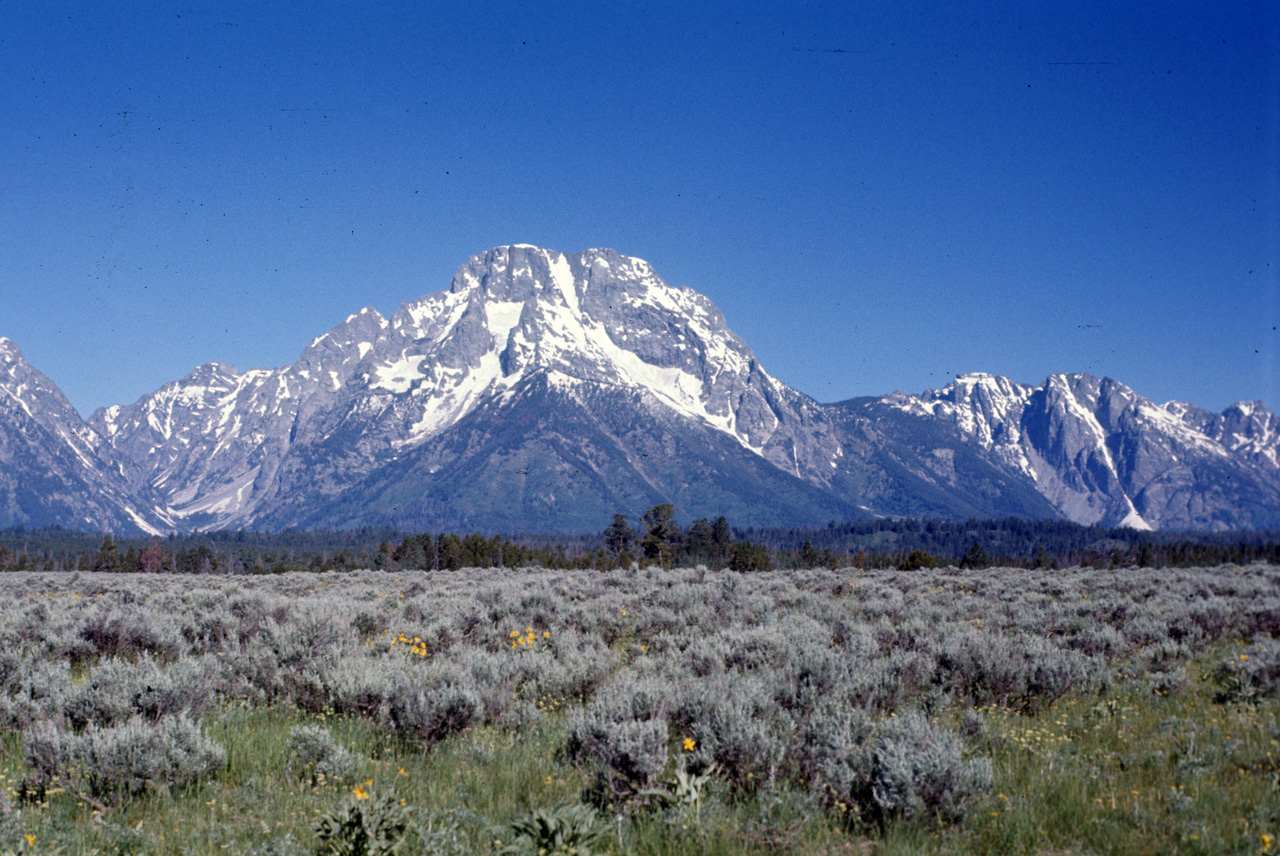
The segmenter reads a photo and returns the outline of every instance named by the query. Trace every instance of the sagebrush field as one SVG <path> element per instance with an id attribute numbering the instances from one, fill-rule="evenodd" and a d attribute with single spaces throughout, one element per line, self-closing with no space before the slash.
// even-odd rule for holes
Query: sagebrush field
<path id="1" fill-rule="evenodd" d="M 12 573 L 0 576 L 0 853 L 139 854 L 732 853 L 1280 853 L 1280 568 L 1261 564 L 1207 569 L 794 571 L 747 574 L 714 570 L 373 572 L 239 576 Z"/>

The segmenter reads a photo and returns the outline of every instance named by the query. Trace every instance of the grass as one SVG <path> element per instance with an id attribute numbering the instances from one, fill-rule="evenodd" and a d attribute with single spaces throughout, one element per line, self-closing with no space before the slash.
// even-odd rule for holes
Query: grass
<path id="1" fill-rule="evenodd" d="M 1256 854 L 1280 851 L 1280 702 L 1275 698 L 1226 704 L 1215 700 L 1214 666 L 1242 649 L 1219 644 L 1185 665 L 1185 686 L 1167 694 L 1153 691 L 1146 678 L 1121 679 L 1105 696 L 1070 694 L 1030 714 L 994 708 L 981 711 L 981 726 L 969 722 L 974 748 L 992 758 L 996 785 L 959 826 L 941 827 L 925 822 L 867 829 L 820 809 L 812 795 L 784 783 L 744 798 L 714 786 L 698 809 L 610 816 L 609 851 L 630 854 L 908 854 Z M 543 716 L 522 732 L 486 726 L 453 736 L 426 752 L 357 718 L 310 717 L 288 706 L 258 707 L 228 703 L 208 721 L 207 733 L 227 749 L 227 767 L 216 779 L 181 789 L 157 788 L 101 814 L 69 793 L 52 791 L 42 803 L 19 805 L 18 785 L 25 773 L 17 735 L 4 733 L 0 782 L 8 809 L 0 819 L 0 848 L 16 853 L 139 854 L 313 853 L 317 816 L 343 803 L 357 786 L 375 794 L 390 789 L 416 811 L 423 832 L 406 853 L 495 853 L 511 821 L 534 810 L 578 801 L 590 782 L 562 757 L 565 714 Z M 287 781 L 289 732 L 293 725 L 322 721 L 341 744 L 366 758 L 357 781 L 311 783 L 294 774 Z M 965 729 L 962 709 L 944 711 L 955 728 Z"/>
<path id="2" fill-rule="evenodd" d="M 979 852 L 1036 853 L 1045 848 L 1093 853 L 1254 853 L 1277 849 L 1275 839 L 1280 830 L 1280 730 L 1277 726 L 1277 705 L 1216 704 L 1208 670 L 1223 656 L 1219 653 L 1190 663 L 1188 686 L 1176 694 L 1158 695 L 1139 683 L 1127 685 L 1104 700 L 1070 698 L 1035 719 L 992 715 L 992 743 L 1006 743 L 996 758 L 999 794 L 973 822 L 972 833 Z"/>

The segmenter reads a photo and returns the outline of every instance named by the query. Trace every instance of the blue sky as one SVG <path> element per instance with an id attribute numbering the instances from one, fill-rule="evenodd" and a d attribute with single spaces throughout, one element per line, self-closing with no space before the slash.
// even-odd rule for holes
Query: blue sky
<path id="1" fill-rule="evenodd" d="M 0 196 L 0 329 L 87 414 L 100 405 L 128 402 L 212 359 L 247 368 L 290 364 L 311 339 L 367 304 L 389 315 L 404 301 L 445 288 L 459 263 L 493 246 L 524 241 L 564 251 L 604 246 L 649 260 L 664 279 L 708 294 L 773 375 L 822 401 L 939 387 L 959 372 L 986 371 L 1037 384 L 1054 370 L 1112 376 L 1154 400 L 1188 400 L 1216 410 L 1243 398 L 1280 406 L 1280 19 L 1275 3 L 872 3 L 646 4 L 615 10 L 593 3 L 355 3 L 79 4 L 1 2 L 0 7 Z"/>

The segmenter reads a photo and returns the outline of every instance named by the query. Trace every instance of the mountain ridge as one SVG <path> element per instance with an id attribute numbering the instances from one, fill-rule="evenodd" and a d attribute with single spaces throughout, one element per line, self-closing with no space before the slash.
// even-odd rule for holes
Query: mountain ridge
<path id="1" fill-rule="evenodd" d="M 310 342 L 291 365 L 241 372 L 229 364 L 210 362 L 128 405 L 99 408 L 85 422 L 9 341 L 0 338 L 0 392 L 16 427 L 19 411 L 44 431 L 29 450 L 0 456 L 0 474 L 24 472 L 20 458 L 44 461 L 24 481 L 48 480 L 101 495 L 97 505 L 59 515 L 102 528 L 153 531 L 379 524 L 580 531 L 603 526 L 611 513 L 674 500 L 684 515 L 715 516 L 732 507 L 743 524 L 783 525 L 867 516 L 1029 516 L 1148 528 L 1255 528 L 1280 525 L 1280 418 L 1260 402 L 1240 402 L 1217 414 L 1178 401 L 1159 406 L 1113 379 L 1055 372 L 1038 388 L 984 372 L 961 375 L 941 389 L 823 404 L 773 378 L 705 295 L 665 284 L 648 263 L 601 248 L 566 254 L 518 243 L 477 254 L 458 268 L 447 289 L 404 302 L 389 319 L 367 306 Z"/>

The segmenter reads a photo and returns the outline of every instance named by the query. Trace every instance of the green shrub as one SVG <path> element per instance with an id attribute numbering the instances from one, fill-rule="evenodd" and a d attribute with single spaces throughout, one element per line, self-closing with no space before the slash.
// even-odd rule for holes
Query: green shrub
<path id="1" fill-rule="evenodd" d="M 539 809 L 511 823 L 510 828 L 515 838 L 498 852 L 512 856 L 542 856 L 546 854 L 571 854 L 587 856 L 603 851 L 601 846 L 609 836 L 609 827 L 602 822 L 594 810 L 583 804 L 561 805 L 551 810 Z"/>
<path id="2" fill-rule="evenodd" d="M 405 739 L 418 741 L 430 746 L 450 735 L 461 731 L 483 720 L 484 704 L 478 693 L 460 681 L 438 684 L 425 689 L 400 686 L 389 701 L 388 715 L 394 729 Z"/>
<path id="3" fill-rule="evenodd" d="M 751 792 L 773 781 L 783 760 L 795 726 L 787 712 L 774 702 L 772 689 L 763 677 L 756 675 L 735 675 L 702 683 L 689 691 L 676 714 L 680 731 L 695 742 L 689 765 L 697 772 L 715 762 L 722 777 L 738 791 Z"/>
<path id="4" fill-rule="evenodd" d="M 865 806 L 883 818 L 900 817 L 909 820 L 924 815 L 946 822 L 956 822 L 963 818 L 968 801 L 991 790 L 993 772 L 989 758 L 963 759 L 962 742 L 958 735 L 932 723 L 920 712 L 908 711 L 900 716 L 890 718 L 877 729 L 872 756 L 870 804 Z"/>
<path id="5" fill-rule="evenodd" d="M 89 725 L 81 735 L 66 732 L 47 722 L 38 723 L 23 733 L 24 754 L 38 784 L 46 784 L 60 779 L 97 797 L 109 797 L 141 793 L 150 785 L 183 786 L 213 773 L 225 764 L 226 756 L 222 747 L 205 737 L 197 724 L 185 715 L 177 715 L 151 724 L 136 716 L 124 723 L 113 726 Z"/>
<path id="6" fill-rule="evenodd" d="M 410 826 L 409 812 L 391 792 L 374 796 L 360 788 L 346 797 L 340 808 L 324 814 L 316 821 L 314 828 L 318 839 L 317 856 L 390 856 L 402 852 Z"/>
<path id="7" fill-rule="evenodd" d="M 290 768 L 309 778 L 311 784 L 315 785 L 320 777 L 337 782 L 350 782 L 356 778 L 364 761 L 362 757 L 339 744 L 327 729 L 319 725 L 306 725 L 291 727 L 289 739 Z"/>
<path id="8" fill-rule="evenodd" d="M 1280 639 L 1259 639 L 1244 652 L 1230 656 L 1220 663 L 1211 677 L 1217 688 L 1216 699 L 1220 702 L 1256 702 L 1265 697 L 1276 695 L 1280 688 Z"/>
<path id="9" fill-rule="evenodd" d="M 624 674 L 600 690 L 585 710 L 577 711 L 570 718 L 567 752 L 573 760 L 594 765 L 597 772 L 616 796 L 626 797 L 652 785 L 666 764 L 668 735 L 667 712 L 670 704 L 671 688 L 664 682 L 651 678 L 636 681 Z"/>
<path id="10" fill-rule="evenodd" d="M 900 564 L 899 569 L 905 571 L 914 571 L 926 568 L 938 568 L 939 562 L 933 555 L 922 549 L 917 548 L 911 551 Z"/>
<path id="11" fill-rule="evenodd" d="M 853 795 L 865 793 L 869 787 L 871 764 L 868 741 L 874 727 L 872 720 L 860 709 L 839 698 L 830 697 L 821 701 L 798 730 L 790 755 L 793 777 L 801 783 L 814 789 L 830 806 L 838 803 L 847 807 Z"/>

